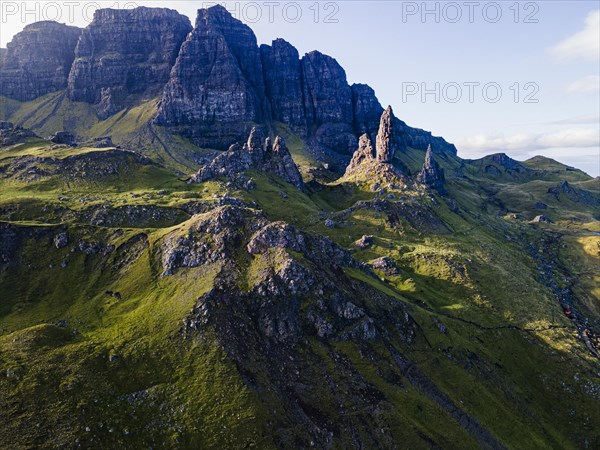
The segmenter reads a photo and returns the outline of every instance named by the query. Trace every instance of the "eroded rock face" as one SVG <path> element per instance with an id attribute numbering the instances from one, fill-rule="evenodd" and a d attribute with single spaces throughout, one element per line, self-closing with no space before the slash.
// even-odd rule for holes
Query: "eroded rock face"
<path id="1" fill-rule="evenodd" d="M 8 43 L 7 48 L 0 56 L 0 95 L 20 101 L 30 101 L 46 94 L 64 89 L 67 85 L 68 76 L 74 57 L 74 51 L 82 29 L 50 21 L 42 21 L 27 26 Z"/>
<path id="2" fill-rule="evenodd" d="M 170 71 L 175 62 L 181 45 L 191 29 L 191 25 L 186 17 L 171 9 L 138 7 L 130 10 L 100 9 L 95 12 L 93 21 L 84 31 L 75 51 L 75 60 L 69 76 L 68 93 L 71 100 L 97 104 L 99 117 L 105 118 L 119 111 L 126 105 L 128 96 L 132 94 L 158 95 L 169 78 Z"/>
<path id="3" fill-rule="evenodd" d="M 29 100 L 66 87 L 69 99 L 94 104 L 99 117 L 104 119 L 145 98 L 162 95 L 155 122 L 184 135 L 201 147 L 224 150 L 233 142 L 243 140 L 254 125 L 281 121 L 304 138 L 307 148 L 315 158 L 328 164 L 336 170 L 345 167 L 358 142 L 358 136 L 366 133 L 381 149 L 379 158 L 387 163 L 395 152 L 409 147 L 424 150 L 432 143 L 441 151 L 457 152 L 453 146 L 425 131 L 412 128 L 393 116 L 387 122 L 388 134 L 379 142 L 374 141 L 383 111 L 372 88 L 362 84 L 348 85 L 345 72 L 335 59 L 314 50 L 300 59 L 297 50 L 281 38 L 259 48 L 253 30 L 234 18 L 222 5 L 200 10 L 193 31 L 187 18 L 170 9 L 141 7 L 130 10 L 103 9 L 96 11 L 93 22 L 84 31 L 51 22 L 42 22 L 30 26 L 17 36 L 6 51 L 0 50 L 0 78 L 3 94 L 21 100 Z"/>
<path id="4" fill-rule="evenodd" d="M 316 51 L 310 52 L 300 59 L 297 50 L 283 39 L 277 39 L 270 45 L 257 46 L 252 30 L 233 17 L 221 5 L 199 10 L 195 28 L 183 44 L 177 61 L 163 95 L 155 122 L 160 125 L 178 127 L 197 144 L 203 147 L 225 150 L 232 141 L 241 141 L 256 123 L 275 121 L 284 123 L 306 138 L 307 145 L 315 157 L 337 167 L 346 165 L 349 157 L 356 148 L 358 136 L 366 132 L 373 138 L 379 127 L 383 110 L 371 88 L 364 84 L 348 85 L 345 72 L 335 59 Z M 387 162 L 397 149 L 409 147 L 425 150 L 430 143 L 457 153 L 453 146 L 425 131 L 412 128 L 392 116 L 387 121 L 388 135 L 382 137 L 382 161 Z"/>
<path id="5" fill-rule="evenodd" d="M 207 9 L 199 9 L 195 27 L 182 46 L 180 53 L 164 92 L 156 122 L 163 125 L 193 125 L 197 127 L 195 136 L 200 144 L 207 143 L 218 148 L 225 147 L 229 142 L 237 140 L 247 132 L 246 124 L 253 122 L 263 122 L 268 119 L 262 65 L 255 35 L 250 28 L 231 16 L 224 7 L 218 5 Z"/>
<path id="6" fill-rule="evenodd" d="M 270 174 L 275 175 L 301 189 L 303 185 L 302 177 L 287 148 L 283 139 L 277 136 L 272 144 L 263 127 L 254 127 L 251 132 L 245 145 L 242 147 L 234 143 L 229 150 L 219 155 L 211 162 L 199 170 L 192 178 L 194 182 L 201 182 L 218 177 L 236 178 L 242 175 L 246 170 L 257 169 Z"/>
<path id="7" fill-rule="evenodd" d="M 444 184 L 445 180 L 444 171 L 435 160 L 433 156 L 433 151 L 429 145 L 426 155 L 422 171 L 418 174 L 417 180 L 422 183 L 427 187 L 435 190 L 441 193 L 445 192 Z"/>

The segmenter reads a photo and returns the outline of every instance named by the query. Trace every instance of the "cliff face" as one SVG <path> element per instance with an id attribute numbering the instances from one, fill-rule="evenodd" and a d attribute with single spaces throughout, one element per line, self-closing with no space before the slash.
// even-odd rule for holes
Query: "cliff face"
<path id="1" fill-rule="evenodd" d="M 0 50 L 0 95 L 21 101 L 29 101 L 49 93 L 61 90 L 66 87 L 68 74 L 74 57 L 74 51 L 82 29 L 48 21 L 43 21 L 26 26 L 22 32 L 18 33 L 5 49 Z"/>
<path id="2" fill-rule="evenodd" d="M 358 144 L 358 136 L 367 133 L 374 140 L 383 110 L 372 88 L 364 84 L 349 85 L 344 70 L 334 58 L 314 50 L 300 58 L 297 50 L 283 39 L 277 39 L 270 45 L 257 46 L 256 38 L 251 29 L 233 17 L 221 5 L 210 8 L 199 10 L 195 28 L 183 45 L 164 92 L 156 119 L 156 124 L 178 127 L 200 146 L 227 149 L 232 142 L 242 141 L 256 123 L 281 122 L 291 126 L 293 130 L 306 138 L 308 145 L 319 158 L 326 161 L 346 163 Z M 392 117 L 389 122 L 390 140 L 395 146 L 391 151 L 412 147 L 425 151 L 428 145 L 435 142 L 437 147 L 456 153 L 453 146 L 427 132 L 409 127 L 402 121 Z"/>
<path id="3" fill-rule="evenodd" d="M 164 92 L 156 122 L 163 125 L 193 125 L 197 127 L 195 131 L 200 144 L 206 143 L 218 147 L 229 145 L 232 141 L 239 140 L 245 133 L 248 123 L 266 121 L 268 117 L 262 66 L 259 49 L 254 35 L 251 29 L 234 18 L 221 5 L 210 8 L 199 10 L 195 28 L 183 44 L 178 58 Z"/>
<path id="4" fill-rule="evenodd" d="M 302 66 L 305 104 L 308 124 L 314 126 L 318 126 L 328 123 L 344 123 L 349 124 L 353 121 L 352 98 L 351 90 L 346 80 L 345 72 L 335 59 L 316 51 L 313 51 L 304 56 L 301 62 Z"/>
<path id="5" fill-rule="evenodd" d="M 187 35 L 191 30 L 191 25 L 186 17 L 171 9 L 138 7 L 132 10 L 122 10 L 104 9 L 96 11 L 92 23 L 84 30 L 75 51 L 75 59 L 69 76 L 68 93 L 72 100 L 97 104 L 99 116 L 105 118 L 124 108 L 127 97 L 132 94 L 144 94 L 157 95 L 167 82 L 181 45 Z"/>
<path id="6" fill-rule="evenodd" d="M 260 46 L 266 89 L 266 95 L 270 101 L 272 120 L 279 121 L 300 129 L 300 131 L 306 131 L 306 117 L 304 108 L 301 78 L 302 74 L 298 50 L 283 39 L 276 39 L 271 46 L 265 45 Z"/>
<path id="7" fill-rule="evenodd" d="M 352 92 L 353 116 L 354 124 L 353 122 L 354 129 L 357 134 L 372 133 L 378 129 L 383 109 L 375 94 L 374 90 L 369 86 L 365 84 L 353 84 L 351 87 Z"/>
<path id="8" fill-rule="evenodd" d="M 1 70 L 7 55 L 8 50 L 5 48 L 0 48 L 0 70 Z"/>
<path id="9" fill-rule="evenodd" d="M 95 105 L 98 116 L 104 119 L 145 98 L 162 96 L 154 123 L 170 127 L 174 133 L 184 134 L 201 147 L 225 150 L 234 142 L 242 142 L 256 124 L 284 123 L 304 138 L 308 148 L 318 159 L 340 168 L 346 165 L 358 144 L 358 137 L 366 132 L 375 145 L 383 109 L 372 88 L 364 84 L 349 85 L 343 67 L 333 58 L 314 50 L 300 58 L 297 50 L 282 38 L 260 47 L 251 29 L 235 18 L 221 5 L 205 9 L 200 9 L 193 30 L 187 18 L 170 9 L 141 7 L 130 10 L 103 9 L 96 11 L 93 22 L 83 31 L 51 22 L 42 22 L 26 27 L 0 56 L 0 78 L 4 95 L 20 100 L 30 100 L 50 92 L 66 89 L 70 99 Z M 457 152 L 453 146 L 427 132 L 409 127 L 394 116 L 388 122 L 389 140 L 395 147 L 379 153 L 386 158 L 409 147 L 424 151 L 431 143 L 439 151 Z"/>

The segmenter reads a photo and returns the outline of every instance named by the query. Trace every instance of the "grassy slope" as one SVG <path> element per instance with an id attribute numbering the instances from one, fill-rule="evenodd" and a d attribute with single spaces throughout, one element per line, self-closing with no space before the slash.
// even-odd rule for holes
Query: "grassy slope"
<path id="1" fill-rule="evenodd" d="M 170 278 L 160 278 L 158 247 L 164 235 L 174 228 L 105 228 L 76 223 L 48 225 L 41 211 L 58 203 L 74 210 L 96 204 L 158 205 L 175 208 L 190 200 L 208 199 L 229 189 L 217 182 L 191 186 L 158 166 L 134 166 L 130 173 L 85 184 L 55 177 L 34 182 L 1 179 L 0 207 L 19 205 L 23 211 L 14 222 L 29 237 L 19 257 L 21 264 L 0 273 L 0 368 L 4 375 L 0 380 L 0 422 L 6 424 L 0 443 L 24 448 L 78 441 L 83 445 L 182 446 L 193 448 L 243 447 L 249 444 L 269 449 L 269 417 L 279 405 L 249 389 L 232 363 L 211 339 L 191 343 L 179 337 L 181 323 L 199 296 L 210 289 L 216 266 L 182 271 Z M 503 204 L 516 208 L 542 196 L 553 183 L 482 183 L 479 190 L 463 178 L 450 181 L 449 192 L 463 208 L 459 216 L 441 200 L 434 202 L 412 191 L 404 195 L 429 206 L 453 233 L 423 233 L 406 223 L 401 230 L 391 228 L 383 214 L 359 208 L 332 229 L 324 226 L 324 218 L 376 195 L 360 185 L 332 184 L 302 192 L 262 174 L 253 173 L 258 188 L 250 192 L 231 192 L 248 201 L 256 201 L 270 219 L 288 221 L 303 229 L 328 236 L 346 248 L 363 235 L 375 235 L 375 246 L 354 253 L 362 261 L 390 255 L 401 268 L 401 275 L 389 277 L 380 272 L 381 282 L 354 271 L 349 274 L 408 304 L 425 337 L 409 351 L 412 359 L 452 399 L 512 448 L 570 448 L 581 446 L 584 437 L 598 441 L 600 413 L 596 399 L 586 392 L 587 383 L 599 383 L 594 362 L 577 337 L 551 292 L 537 281 L 537 270 L 530 255 L 508 238 L 524 227 L 533 239 L 542 235 L 545 226 L 516 223 L 496 215 Z M 329 344 L 314 340 L 304 350 L 316 357 L 316 367 L 326 367 L 334 349 L 345 355 L 355 368 L 387 397 L 393 407 L 384 417 L 396 440 L 414 448 L 424 445 L 422 434 L 447 448 L 477 447 L 474 441 L 435 405 L 414 388 L 399 389 L 389 372 L 389 358 L 379 346 L 344 342 Z M 600 292 L 596 289 L 599 236 L 597 223 L 581 205 L 550 204 L 556 224 L 546 226 L 565 233 L 560 255 L 580 281 L 575 293 L 597 315 Z M 0 152 L 0 165 L 17 156 L 30 155 L 60 158 L 98 151 L 89 149 L 50 150 L 35 142 Z M 115 270 L 130 239 L 142 232 L 148 236 L 148 247 L 135 262 Z M 91 256 L 71 249 L 78 240 L 97 241 L 117 248 L 112 254 Z M 71 244 L 56 250 L 51 238 L 67 227 Z M 298 157 L 302 143 L 287 139 L 304 167 L 315 163 Z M 420 164 L 416 153 L 405 157 L 407 166 Z M 439 333 L 434 316 L 448 327 L 448 334 Z M 121 300 L 105 294 L 107 290 L 121 293 Z M 6 377 L 8 369 L 19 371 L 17 377 Z M 343 374 L 330 374 L 343 385 Z M 339 436 L 338 446 L 351 445 Z M 55 325 L 65 319 L 66 327 Z M 497 197 L 490 203 L 490 191 Z"/>
<path id="2" fill-rule="evenodd" d="M 111 136 L 115 143 L 142 152 L 167 167 L 186 173 L 192 171 L 195 166 L 194 157 L 206 153 L 182 137 L 172 136 L 160 127 L 148 124 L 156 112 L 158 99 L 142 99 L 134 105 L 104 120 L 99 120 L 93 106 L 82 102 L 71 102 L 63 92 L 56 92 L 29 102 L 20 103 L 1 97 L 0 120 L 9 120 L 33 131 L 44 139 L 57 131 L 67 130 L 73 132 L 80 138 L 85 140 L 101 136 Z M 176 148 L 177 152 L 170 152 L 170 148 Z"/>

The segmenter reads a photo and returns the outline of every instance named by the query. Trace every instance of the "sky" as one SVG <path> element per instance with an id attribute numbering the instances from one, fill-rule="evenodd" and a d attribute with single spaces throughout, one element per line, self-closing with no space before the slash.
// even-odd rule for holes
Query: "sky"
<path id="1" fill-rule="evenodd" d="M 541 154 L 582 169 L 594 177 L 600 175 L 600 2 L 596 0 L 578 1 L 373 1 L 219 1 L 254 30 L 260 44 L 281 37 L 292 43 L 302 55 L 315 49 L 335 57 L 345 70 L 350 83 L 366 83 L 373 87 L 383 106 L 392 105 L 396 115 L 410 125 L 429 130 L 455 144 L 463 158 L 474 158 L 503 151 L 515 159 L 522 160 Z M 128 8 L 136 6 L 169 7 L 189 16 L 193 24 L 197 9 L 216 3 L 205 1 L 22 1 L 0 0 L 0 47 L 6 47 L 6 43 L 27 24 L 40 20 L 53 20 L 84 27 L 99 7 Z"/>

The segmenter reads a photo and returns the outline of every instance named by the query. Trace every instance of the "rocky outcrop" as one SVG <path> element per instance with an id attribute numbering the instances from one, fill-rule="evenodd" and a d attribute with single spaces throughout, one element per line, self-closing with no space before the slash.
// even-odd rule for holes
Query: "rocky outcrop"
<path id="1" fill-rule="evenodd" d="M 493 154 L 485 157 L 485 159 L 494 164 L 496 164 L 502 167 L 506 170 L 519 171 L 523 169 L 523 165 L 517 161 L 511 158 L 504 153 L 496 153 L 498 154 Z"/>
<path id="2" fill-rule="evenodd" d="M 232 145 L 229 150 L 219 155 L 210 163 L 199 170 L 191 179 L 196 182 L 202 182 L 217 177 L 236 178 L 243 175 L 247 170 L 256 169 L 279 177 L 300 189 L 303 187 L 303 181 L 299 171 L 292 158 L 282 137 L 277 136 L 273 142 L 268 138 L 264 129 L 260 127 L 254 127 L 251 132 L 246 143 L 243 147 L 238 144 Z"/>
<path id="3" fill-rule="evenodd" d="M 562 198 L 566 198 L 574 202 L 592 206 L 600 206 L 600 198 L 596 195 L 595 195 L 590 191 L 573 186 L 565 180 L 561 182 L 553 188 L 548 189 L 547 193 L 559 200 Z"/>
<path id="4" fill-rule="evenodd" d="M 346 175 L 348 175 L 355 171 L 364 164 L 366 163 L 375 161 L 375 155 L 373 146 L 371 140 L 367 134 L 363 134 L 359 140 L 359 144 L 358 148 L 355 152 L 346 170 Z"/>
<path id="5" fill-rule="evenodd" d="M 360 267 L 359 263 L 353 259 L 347 251 L 339 247 L 330 239 L 320 236 L 315 236 L 302 233 L 294 227 L 284 222 L 270 222 L 253 234 L 246 248 L 249 254 L 256 256 L 268 252 L 270 249 L 281 248 L 304 254 L 309 259 L 320 266 L 336 266 Z"/>
<path id="6" fill-rule="evenodd" d="M 364 250 L 370 247 L 374 244 L 374 236 L 370 235 L 364 235 L 354 243 L 356 247 L 362 250 Z"/>
<path id="7" fill-rule="evenodd" d="M 270 103 L 272 119 L 293 126 L 301 132 L 306 134 L 306 118 L 304 106 L 302 101 L 301 66 L 298 51 L 290 44 L 282 39 L 275 39 L 270 46 L 262 44 L 260 48 L 267 97 Z"/>
<path id="8" fill-rule="evenodd" d="M 46 94 L 64 89 L 67 84 L 67 79 L 74 57 L 74 51 L 82 29 L 50 21 L 43 21 L 26 26 L 22 32 L 18 33 L 8 45 L 0 58 L 0 95 L 20 101 L 30 101 Z"/>
<path id="9" fill-rule="evenodd" d="M 435 160 L 433 156 L 433 152 L 430 145 L 427 150 L 425 160 L 422 171 L 418 174 L 417 179 L 420 183 L 423 183 L 426 187 L 437 191 L 440 193 L 444 193 L 445 189 L 444 185 L 445 181 L 444 171 Z"/>
<path id="10" fill-rule="evenodd" d="M 393 276 L 400 275 L 401 271 L 395 262 L 391 258 L 387 257 L 380 257 L 370 262 L 371 267 L 376 270 L 383 272 L 386 276 Z"/>
<path id="11" fill-rule="evenodd" d="M 496 154 L 488 155 L 478 160 L 474 161 L 480 168 L 483 174 L 496 178 L 501 177 L 507 177 L 510 179 L 523 179 L 528 176 L 533 175 L 534 171 L 520 162 L 513 159 L 504 153 L 498 153 Z"/>
<path id="12" fill-rule="evenodd" d="M 261 59 L 255 36 L 250 28 L 231 16 L 224 7 L 219 5 L 206 9 L 199 9 L 195 29 L 189 35 L 183 45 L 164 92 L 155 123 L 163 125 L 193 125 L 192 131 L 196 143 L 224 149 L 232 141 L 240 140 L 247 132 L 250 124 L 268 121 L 267 106 Z"/>
<path id="13" fill-rule="evenodd" d="M 381 191 L 385 194 L 385 189 L 381 190 L 381 186 L 384 185 L 391 187 L 406 186 L 407 178 L 402 170 L 396 167 L 392 163 L 382 161 L 377 158 L 377 153 L 368 134 L 365 133 L 360 137 L 358 147 L 346 169 L 344 177 L 347 181 L 351 181 L 369 184 L 372 191 Z"/>
<path id="14" fill-rule="evenodd" d="M 191 29 L 191 25 L 186 17 L 171 9 L 138 7 L 130 10 L 100 9 L 95 12 L 93 21 L 84 31 L 75 51 L 75 60 L 69 76 L 68 93 L 71 100 L 88 102 L 98 105 L 98 113 L 101 118 L 105 118 L 117 112 L 127 105 L 127 97 L 133 94 L 158 95 L 168 80 L 171 69 L 175 62 L 181 45 Z"/>
<path id="15" fill-rule="evenodd" d="M 3 166 L 0 172 L 0 178 L 10 178 L 29 182 L 55 176 L 67 182 L 75 180 L 86 180 L 86 182 L 96 182 L 103 181 L 114 182 L 117 176 L 127 177 L 132 174 L 141 166 L 150 166 L 155 165 L 149 159 L 131 151 L 119 150 L 106 150 L 102 151 L 85 152 L 61 158 L 26 155 L 3 159 Z"/>
<path id="16" fill-rule="evenodd" d="M 388 106 L 381 116 L 378 134 L 376 140 L 376 161 L 388 163 L 392 161 L 397 148 L 397 136 L 394 127 L 395 118 L 391 106 Z"/>
<path id="17" fill-rule="evenodd" d="M 0 121 L 0 148 L 24 142 L 28 139 L 38 137 L 31 130 L 24 128 L 20 126 L 15 126 L 12 122 Z"/>
<path id="18" fill-rule="evenodd" d="M 65 131 L 55 132 L 51 137 L 47 138 L 52 143 L 64 145 L 73 146 L 73 147 L 77 145 L 77 138 L 73 133 Z"/>

